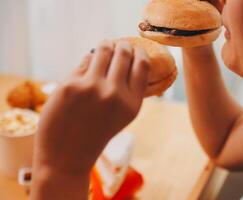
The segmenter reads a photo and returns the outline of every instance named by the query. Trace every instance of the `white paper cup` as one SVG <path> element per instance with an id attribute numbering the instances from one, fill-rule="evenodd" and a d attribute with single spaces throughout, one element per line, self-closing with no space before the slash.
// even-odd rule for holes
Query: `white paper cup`
<path id="1" fill-rule="evenodd" d="M 30 135 L 23 136 L 9 137 L 11 136 L 0 135 L 0 169 L 2 173 L 8 176 L 15 178 L 17 178 L 19 169 L 25 167 L 31 167 L 32 165 L 33 148 L 33 144 L 34 134 L 30 134 Z"/>
<path id="2" fill-rule="evenodd" d="M 32 126 L 28 127 L 29 124 L 27 123 L 24 125 L 17 123 L 11 124 L 11 134 L 7 134 L 9 133 L 4 128 L 0 129 L 0 171 L 5 175 L 15 178 L 17 178 L 19 169 L 21 168 L 32 167 L 33 146 L 34 136 L 36 131 L 36 127 L 32 129 Z M 8 112 L 8 120 L 12 118 L 13 114 L 13 120 L 17 120 L 16 113 L 21 114 L 25 117 L 32 120 L 33 117 L 33 122 L 37 127 L 38 119 L 38 115 L 31 111 L 20 109 L 16 109 Z"/>

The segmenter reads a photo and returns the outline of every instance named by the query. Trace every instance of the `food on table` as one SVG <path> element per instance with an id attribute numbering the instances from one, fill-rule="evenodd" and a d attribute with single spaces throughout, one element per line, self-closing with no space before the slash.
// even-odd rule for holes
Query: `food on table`
<path id="1" fill-rule="evenodd" d="M 11 90 L 8 95 L 7 100 L 8 104 L 13 107 L 20 108 L 30 109 L 35 111 L 39 113 L 42 111 L 44 103 L 46 102 L 49 96 L 50 96 L 57 86 L 57 83 L 53 82 L 48 83 L 44 84 L 40 84 L 36 82 L 27 80 L 22 83 Z"/>
<path id="2" fill-rule="evenodd" d="M 6 112 L 0 116 L 0 135 L 11 136 L 22 136 L 30 134 L 32 134 L 37 131 L 37 126 L 39 119 L 39 115 L 36 113 L 30 110 L 24 109 L 20 109 L 16 108 Z"/>
<path id="3" fill-rule="evenodd" d="M 172 56 L 165 47 L 158 43 L 154 41 L 145 38 L 137 37 L 125 37 L 127 38 L 122 38 L 118 40 L 125 40 L 129 42 L 134 46 L 137 46 L 142 48 L 148 53 L 150 60 L 151 65 L 149 73 L 148 82 L 148 84 L 145 92 L 145 96 L 161 95 L 164 91 L 170 87 L 175 80 L 177 76 L 177 70 L 174 58 Z"/>
<path id="4" fill-rule="evenodd" d="M 19 85 L 10 91 L 7 98 L 7 102 L 8 102 L 10 106 L 20 108 L 24 108 L 28 109 L 35 110 L 36 107 L 44 104 L 48 97 L 48 95 L 43 92 L 40 85 L 32 81 L 28 81 L 30 80 L 26 81 L 20 85 Z"/>

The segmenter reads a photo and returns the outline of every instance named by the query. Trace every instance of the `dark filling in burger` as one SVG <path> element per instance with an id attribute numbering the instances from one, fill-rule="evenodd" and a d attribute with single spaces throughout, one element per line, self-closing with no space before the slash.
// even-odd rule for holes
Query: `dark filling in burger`
<path id="1" fill-rule="evenodd" d="M 208 33 L 215 30 L 215 29 L 196 30 L 191 31 L 189 30 L 181 30 L 172 28 L 160 27 L 154 26 L 150 24 L 147 22 L 143 22 L 139 24 L 139 28 L 143 31 L 149 31 L 158 32 L 171 35 L 178 36 L 186 36 L 184 37 L 191 36 L 199 35 L 203 34 Z"/>

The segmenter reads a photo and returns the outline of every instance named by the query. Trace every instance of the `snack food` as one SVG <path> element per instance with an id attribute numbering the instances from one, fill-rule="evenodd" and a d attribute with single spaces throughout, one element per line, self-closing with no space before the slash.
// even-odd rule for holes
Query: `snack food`
<path id="1" fill-rule="evenodd" d="M 219 11 L 212 5 L 206 1 L 194 0 L 151 0 L 144 10 L 143 22 L 139 24 L 140 35 L 158 42 L 165 45 L 184 47 L 191 47 L 205 45 L 210 43 L 216 39 L 219 35 L 221 31 L 222 20 Z"/>
<path id="2" fill-rule="evenodd" d="M 177 76 L 177 70 L 174 58 L 172 56 L 166 49 L 165 47 L 154 41 L 145 38 L 137 37 L 125 37 L 127 38 L 122 38 L 117 41 L 122 40 L 123 40 L 127 41 L 133 45 L 133 46 L 137 46 L 142 48 L 148 53 L 150 60 L 150 68 L 148 80 L 148 84 L 145 92 L 145 96 L 161 95 L 164 91 L 170 87 L 175 80 Z"/>
<path id="3" fill-rule="evenodd" d="M 43 92 L 40 85 L 32 81 L 30 81 L 28 80 L 14 88 L 10 91 L 7 97 L 7 101 L 11 107 L 23 108 L 28 109 L 35 110 L 36 107 L 44 104 L 48 97 L 48 95 Z"/>
<path id="4" fill-rule="evenodd" d="M 23 108 L 33 110 L 39 113 L 42 111 L 44 105 L 48 98 L 53 92 L 56 88 L 57 87 L 57 83 L 55 82 L 51 82 L 43 84 L 40 84 L 36 82 L 28 80 L 25 81 L 19 85 L 18 85 L 10 91 L 7 97 L 7 101 L 10 106 L 12 107 L 19 108 Z"/>
<path id="5" fill-rule="evenodd" d="M 30 110 L 22 109 L 15 108 L 6 112 L 2 115 L 0 117 L 0 135 L 15 137 L 16 136 L 22 136 L 32 134 L 37 131 L 37 126 L 39 119 L 39 115 L 36 113 Z"/>

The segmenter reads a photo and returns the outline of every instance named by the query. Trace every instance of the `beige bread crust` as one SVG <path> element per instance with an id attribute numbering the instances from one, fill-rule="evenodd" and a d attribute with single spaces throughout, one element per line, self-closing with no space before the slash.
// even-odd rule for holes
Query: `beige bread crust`
<path id="1" fill-rule="evenodd" d="M 171 28 L 183 30 L 198 30 L 213 29 L 218 28 L 222 25 L 222 21 L 221 16 L 217 9 L 212 5 L 206 1 L 192 0 L 151 0 L 144 10 L 144 20 L 148 21 L 151 25 L 161 27 Z"/>
<path id="2" fill-rule="evenodd" d="M 145 92 L 145 96 L 161 95 L 164 91 L 170 87 L 176 78 L 177 74 L 177 70 L 174 58 L 172 56 L 165 47 L 164 47 L 160 44 L 154 41 L 145 38 L 137 37 L 128 37 L 124 38 L 118 39 L 118 41 L 123 40 L 128 41 L 132 46 L 136 46 L 142 48 L 148 53 L 150 60 L 150 68 L 148 81 L 148 85 Z"/>
<path id="3" fill-rule="evenodd" d="M 165 78 L 160 82 L 156 84 L 148 86 L 147 85 L 145 96 L 147 97 L 155 95 L 160 96 L 173 84 L 176 79 L 178 73 L 176 69 L 175 71 L 174 71 L 170 74 L 169 74 L 167 78 Z"/>
<path id="4" fill-rule="evenodd" d="M 172 46 L 183 47 L 193 47 L 206 45 L 211 43 L 215 40 L 217 39 L 221 32 L 221 28 L 215 30 L 205 34 L 196 35 L 194 36 L 179 36 L 171 35 L 163 33 L 158 32 L 146 31 L 141 31 L 140 29 L 140 35 L 143 37 L 148 38 L 155 41 L 159 42 L 160 44 Z"/>

